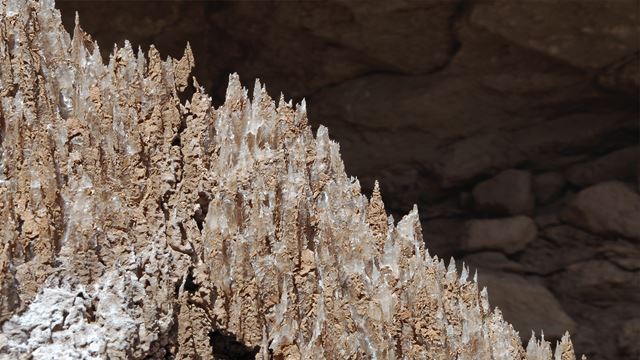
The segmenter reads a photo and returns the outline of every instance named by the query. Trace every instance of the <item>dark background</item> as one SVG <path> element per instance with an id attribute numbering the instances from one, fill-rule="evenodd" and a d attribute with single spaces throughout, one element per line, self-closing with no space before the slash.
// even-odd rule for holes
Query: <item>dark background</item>
<path id="1" fill-rule="evenodd" d="M 593 359 L 640 359 L 640 198 L 638 194 L 640 49 L 638 0 L 542 1 L 430 1 L 426 0 L 370 1 L 346 0 L 310 1 L 57 1 L 68 30 L 72 30 L 74 11 L 79 11 L 82 27 L 99 42 L 106 61 L 114 43 L 121 47 L 125 38 L 146 50 L 153 42 L 163 55 L 180 57 L 188 40 L 196 57 L 195 77 L 206 87 L 217 105 L 222 104 L 229 72 L 237 72 L 250 90 L 258 76 L 276 99 L 281 91 L 296 102 L 306 97 L 311 123 L 328 125 L 332 137 L 340 143 L 348 174 L 357 176 L 368 194 L 378 178 L 388 211 L 398 220 L 416 202 L 420 208 L 426 242 L 432 254 L 447 258 L 453 256 L 480 270 L 480 282 L 489 285 L 490 300 L 526 339 L 543 327 L 547 339 L 557 340 L 567 328 L 571 332 L 577 353 Z"/>

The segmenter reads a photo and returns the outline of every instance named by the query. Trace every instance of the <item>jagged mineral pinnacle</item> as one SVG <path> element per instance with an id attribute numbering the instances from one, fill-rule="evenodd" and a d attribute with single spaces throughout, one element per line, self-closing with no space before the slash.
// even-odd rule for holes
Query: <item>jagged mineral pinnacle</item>
<path id="1" fill-rule="evenodd" d="M 465 266 L 459 275 L 452 260 L 448 265 L 425 250 L 416 208 L 397 223 L 387 216 L 377 183 L 370 201 L 362 193 L 357 179 L 346 176 L 338 145 L 329 139 L 327 129 L 321 126 L 314 137 L 308 124 L 304 101 L 295 106 L 281 98 L 277 106 L 257 80 L 251 98 L 235 74 L 230 76 L 224 105 L 216 109 L 194 78 L 195 94 L 183 104 L 178 96 L 187 86 L 194 59 L 188 46 L 182 59 L 162 59 L 155 47 L 136 53 L 128 42 L 114 51 L 105 65 L 95 42 L 77 25 L 71 37 L 63 28 L 52 0 L 0 0 L 0 324 L 0 359 L 214 359 L 237 358 L 274 359 L 484 359 L 570 360 L 575 358 L 568 334 L 552 350 L 549 342 L 532 338 L 525 350 L 516 331 L 488 303 L 486 290 L 480 290 Z"/>

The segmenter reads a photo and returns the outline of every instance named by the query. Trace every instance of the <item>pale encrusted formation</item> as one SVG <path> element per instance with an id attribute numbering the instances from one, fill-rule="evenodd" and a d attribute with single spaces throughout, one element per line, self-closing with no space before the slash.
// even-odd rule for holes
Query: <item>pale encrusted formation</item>
<path id="1" fill-rule="evenodd" d="M 194 80 L 196 93 L 183 105 L 177 95 L 184 90 L 194 61 L 188 46 L 182 59 L 162 60 L 155 49 L 135 54 L 130 45 L 115 50 L 105 66 L 95 43 L 77 25 L 72 38 L 64 30 L 52 1 L 0 0 L 0 232 L 2 249 L 0 255 L 0 358 L 131 358 L 219 359 L 253 355 L 257 359 L 496 359 L 563 360 L 576 359 L 567 334 L 552 352 L 549 342 L 532 338 L 525 350 L 516 331 L 488 304 L 486 290 L 478 291 L 476 279 L 470 279 L 466 267 L 459 276 L 452 260 L 448 266 L 425 250 L 416 208 L 396 224 L 385 212 L 377 184 L 371 200 L 361 194 L 359 182 L 345 174 L 338 145 L 330 140 L 326 128 L 320 127 L 314 137 L 308 125 L 304 102 L 294 107 L 281 98 L 277 107 L 257 81 L 251 100 L 235 74 L 231 76 L 224 106 L 216 109 Z"/>

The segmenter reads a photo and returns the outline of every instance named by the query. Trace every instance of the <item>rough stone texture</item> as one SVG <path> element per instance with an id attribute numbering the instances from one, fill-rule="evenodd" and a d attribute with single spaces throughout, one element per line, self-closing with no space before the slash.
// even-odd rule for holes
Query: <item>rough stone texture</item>
<path id="1" fill-rule="evenodd" d="M 532 190 L 532 181 L 530 172 L 518 170 L 507 170 L 500 173 L 496 176 L 477 185 L 472 192 L 476 208 L 479 213 L 495 215 L 509 215 L 528 214 L 532 212 L 534 207 L 534 196 Z"/>
<path id="2" fill-rule="evenodd" d="M 522 250 L 532 241 L 536 238 L 537 232 L 536 224 L 531 218 L 524 216 L 516 216 L 511 218 L 491 219 L 480 219 L 472 220 L 467 223 L 467 235 L 464 241 L 464 246 L 467 251 L 488 250 L 501 250 L 508 254 L 514 253 Z"/>
<path id="3" fill-rule="evenodd" d="M 73 30 L 75 9 L 79 11 L 85 27 L 102 45 L 103 59 L 108 59 L 114 42 L 122 47 L 126 38 L 146 50 L 153 42 L 162 53 L 180 58 L 188 40 L 198 60 L 194 72 L 217 106 L 224 103 L 228 72 L 238 72 L 246 84 L 260 76 L 273 95 L 283 91 L 298 100 L 307 97 L 312 126 L 329 125 L 333 138 L 339 140 L 347 173 L 357 176 L 366 194 L 372 191 L 377 178 L 385 195 L 385 207 L 398 219 L 417 202 L 429 252 L 445 258 L 465 256 L 462 233 L 465 221 L 485 216 L 477 213 L 469 199 L 474 186 L 511 167 L 529 171 L 534 179 L 550 172 L 564 175 L 569 168 L 590 164 L 597 159 L 638 145 L 640 66 L 638 35 L 639 15 L 637 0 L 595 1 L 393 1 L 379 1 L 368 7 L 363 2 L 336 0 L 306 2 L 135 1 L 59 1 L 56 6 L 66 9 L 62 18 L 68 30 Z M 628 274 L 638 276 L 639 243 L 616 235 L 595 234 L 566 222 L 559 214 L 583 185 L 567 183 L 549 203 L 537 203 L 533 214 L 539 234 L 521 253 L 505 254 L 508 261 L 519 265 L 518 273 L 539 275 L 577 325 L 572 337 L 578 353 L 587 353 L 591 360 L 637 360 L 620 349 L 619 328 L 628 318 L 639 317 L 640 305 L 612 297 L 606 304 L 592 305 L 590 298 L 570 296 L 573 288 L 553 285 L 553 280 L 575 262 L 606 260 Z M 639 162 L 631 160 L 624 168 L 636 172 L 631 178 L 619 178 L 637 192 Z M 598 179 L 618 177 L 599 170 L 592 174 Z M 617 294 L 606 289 L 615 282 L 605 282 L 602 296 Z M 187 100 L 194 88 L 188 87 L 180 97 Z M 506 320 L 515 321 L 519 315 L 512 312 Z"/>
<path id="4" fill-rule="evenodd" d="M 565 220 L 576 225 L 590 230 L 596 233 L 613 234 L 640 241 L 640 195 L 630 189 L 623 182 L 611 181 L 592 186 L 578 193 L 565 210 L 562 216 Z"/>
<path id="5" fill-rule="evenodd" d="M 360 359 L 377 358 L 574 360 L 575 356 L 568 332 L 559 340 L 553 356 L 549 342 L 532 337 L 525 349 L 518 334 L 488 302 L 487 296 L 464 265 L 459 275 L 453 260 L 448 264 L 425 250 L 417 207 L 397 223 L 387 215 L 377 183 L 369 200 L 362 194 L 359 181 L 346 175 L 338 144 L 330 140 L 325 126 L 312 135 L 304 102 L 295 106 L 281 97 L 277 106 L 257 80 L 251 98 L 236 74 L 230 76 L 224 104 L 216 109 L 202 87 L 193 79 L 194 94 L 181 102 L 195 60 L 188 45 L 181 59 L 162 59 L 157 49 L 135 52 L 129 43 L 114 49 L 105 65 L 98 46 L 81 28 L 77 18 L 72 38 L 65 30 L 51 1 L 1 0 L 0 20 L 0 212 L 2 248 L 0 254 L 0 356 L 12 359 L 78 358 L 179 359 L 255 358 L 260 359 Z M 390 43 L 377 37 L 368 43 L 366 34 L 354 33 L 343 41 L 363 43 L 362 51 Z M 394 61 L 408 68 L 419 66 L 412 59 L 396 60 L 393 51 L 380 55 L 379 62 Z M 356 6 L 353 13 L 372 18 L 378 14 Z M 548 304 L 555 305 L 543 288 L 533 289 Z"/>

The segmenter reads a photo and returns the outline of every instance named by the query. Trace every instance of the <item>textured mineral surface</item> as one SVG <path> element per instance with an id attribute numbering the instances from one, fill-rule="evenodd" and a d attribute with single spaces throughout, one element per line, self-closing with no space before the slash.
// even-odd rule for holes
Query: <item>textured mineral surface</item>
<path id="1" fill-rule="evenodd" d="M 96 42 L 80 29 L 78 19 L 72 37 L 65 31 L 52 1 L 0 0 L 0 357 L 10 359 L 172 359 L 399 359 L 486 359 L 575 360 L 568 334 L 555 346 L 533 336 L 525 348 L 513 327 L 503 320 L 500 310 L 489 307 L 487 292 L 464 265 L 460 274 L 452 260 L 448 265 L 425 249 L 417 208 L 397 222 L 387 215 L 378 186 L 369 200 L 362 194 L 358 180 L 346 175 L 337 143 L 331 141 L 324 126 L 314 135 L 308 125 L 305 103 L 294 106 L 281 96 L 277 105 L 258 81 L 250 95 L 231 74 L 224 104 L 217 109 L 193 78 L 194 95 L 186 102 L 178 97 L 191 83 L 189 77 L 194 60 L 188 45 L 182 59 L 163 59 L 152 46 L 147 54 L 128 45 L 115 49 L 105 65 Z M 491 230 L 478 225 L 475 232 L 487 233 Z M 490 241 L 472 246 L 494 248 Z M 502 287 L 518 289 L 517 280 Z M 603 231 L 609 224 L 596 219 Z"/>

